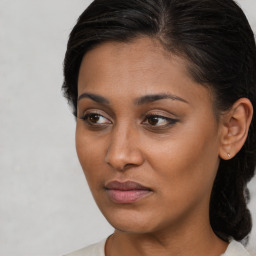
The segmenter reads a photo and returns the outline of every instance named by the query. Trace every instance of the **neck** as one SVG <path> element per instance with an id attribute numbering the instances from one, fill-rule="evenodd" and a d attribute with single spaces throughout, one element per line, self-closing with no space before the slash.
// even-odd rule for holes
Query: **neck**
<path id="1" fill-rule="evenodd" d="M 106 256 L 126 256 L 130 255 L 137 256 L 173 256 L 171 255 L 180 256 L 190 256 L 194 255 L 199 256 L 218 256 L 225 252 L 227 244 L 215 235 L 208 221 L 204 222 L 201 220 L 190 225 L 184 224 L 182 228 L 180 224 L 175 227 L 167 227 L 164 229 L 158 230 L 154 232 L 143 234 L 139 234 L 128 232 L 124 232 L 116 230 L 112 236 L 109 239 L 106 246 Z"/>

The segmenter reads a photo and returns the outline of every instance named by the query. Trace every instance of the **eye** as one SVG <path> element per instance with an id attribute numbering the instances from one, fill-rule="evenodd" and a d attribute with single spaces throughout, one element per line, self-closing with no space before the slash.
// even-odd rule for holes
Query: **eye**
<path id="1" fill-rule="evenodd" d="M 111 121 L 102 115 L 97 113 L 89 113 L 85 115 L 81 118 L 81 119 L 85 121 L 87 124 L 92 126 L 95 125 L 95 126 L 111 124 Z"/>
<path id="2" fill-rule="evenodd" d="M 163 116 L 157 115 L 147 115 L 144 121 L 142 122 L 145 124 L 154 127 L 164 127 L 169 126 L 175 124 L 178 120 Z"/>

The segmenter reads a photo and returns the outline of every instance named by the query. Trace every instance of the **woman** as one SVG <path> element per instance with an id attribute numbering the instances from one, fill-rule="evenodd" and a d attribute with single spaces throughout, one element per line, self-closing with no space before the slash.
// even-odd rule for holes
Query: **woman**
<path id="1" fill-rule="evenodd" d="M 256 106 L 256 49 L 253 33 L 243 12 L 232 0 L 95 0 L 82 14 L 71 33 L 64 62 L 64 92 L 72 107 L 77 118 L 76 141 L 77 153 L 95 201 L 105 217 L 116 230 L 108 239 L 69 255 L 125 256 L 130 255 L 194 255 L 198 256 L 237 255 L 249 255 L 245 248 L 238 242 L 247 237 L 252 227 L 250 215 L 246 205 L 249 197 L 246 184 L 253 177 L 256 161 L 255 137 L 256 121 L 253 117 L 253 110 Z"/>

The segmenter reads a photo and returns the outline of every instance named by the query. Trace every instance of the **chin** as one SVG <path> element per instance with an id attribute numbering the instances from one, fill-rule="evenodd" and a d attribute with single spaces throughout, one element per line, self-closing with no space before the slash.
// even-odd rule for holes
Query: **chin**
<path id="1" fill-rule="evenodd" d="M 151 233 L 157 230 L 158 224 L 151 220 L 158 219 L 147 215 L 141 211 L 142 212 L 138 212 L 126 211 L 126 213 L 123 209 L 123 211 L 113 211 L 108 214 L 107 214 L 103 212 L 104 215 L 107 220 L 115 229 L 123 232 L 140 234 L 145 233 Z"/>
<path id="2" fill-rule="evenodd" d="M 134 222 L 132 223 L 122 223 L 114 221 L 115 222 L 109 222 L 113 227 L 114 229 L 125 233 L 142 234 L 149 233 L 153 233 L 155 230 L 148 225 L 148 223 L 146 224 Z"/>

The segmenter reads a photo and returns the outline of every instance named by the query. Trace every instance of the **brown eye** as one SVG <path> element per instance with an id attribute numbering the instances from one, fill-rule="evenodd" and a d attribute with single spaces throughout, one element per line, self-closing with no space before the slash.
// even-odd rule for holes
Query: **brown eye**
<path id="1" fill-rule="evenodd" d="M 157 115 L 147 115 L 143 123 L 149 126 L 153 127 L 157 127 L 162 128 L 170 126 L 175 124 L 178 120 L 173 119 L 168 117 Z"/>
<path id="2" fill-rule="evenodd" d="M 148 123 L 153 126 L 157 125 L 159 121 L 159 117 L 155 116 L 152 116 L 148 118 Z"/>
<path id="3" fill-rule="evenodd" d="M 98 122 L 100 119 L 100 115 L 96 114 L 91 114 L 88 118 L 91 123 L 98 123 Z"/>
<path id="4" fill-rule="evenodd" d="M 101 115 L 97 113 L 89 113 L 87 114 L 83 117 L 80 118 L 85 121 L 88 125 L 95 126 L 111 124 L 111 121 L 102 115 Z"/>

